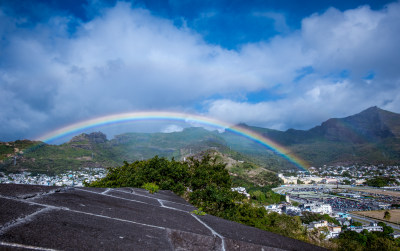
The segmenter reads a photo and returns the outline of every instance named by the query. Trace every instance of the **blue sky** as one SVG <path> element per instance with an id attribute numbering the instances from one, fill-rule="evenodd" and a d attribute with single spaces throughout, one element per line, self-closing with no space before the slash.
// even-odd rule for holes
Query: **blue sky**
<path id="1" fill-rule="evenodd" d="M 233 1 L 197 1 L 181 0 L 159 1 L 122 1 L 100 0 L 81 1 L 31 0 L 12 1 L 0 0 L 0 136 L 0 141 L 32 138 L 71 123 L 115 113 L 148 110 L 166 110 L 200 114 L 233 123 L 243 123 L 282 130 L 290 128 L 308 129 L 319 124 L 328 118 L 348 116 L 374 105 L 395 112 L 400 112 L 400 1 Z M 112 129 L 117 133 L 122 131 L 178 129 L 183 125 L 157 123 L 152 126 L 139 124 Z"/>

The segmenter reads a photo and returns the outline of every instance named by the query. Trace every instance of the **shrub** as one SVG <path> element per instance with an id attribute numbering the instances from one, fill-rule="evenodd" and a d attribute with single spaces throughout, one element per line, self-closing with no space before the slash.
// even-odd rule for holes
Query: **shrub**
<path id="1" fill-rule="evenodd" d="M 158 192 L 159 190 L 159 186 L 154 183 L 146 183 L 141 187 L 147 190 L 152 194 Z"/>

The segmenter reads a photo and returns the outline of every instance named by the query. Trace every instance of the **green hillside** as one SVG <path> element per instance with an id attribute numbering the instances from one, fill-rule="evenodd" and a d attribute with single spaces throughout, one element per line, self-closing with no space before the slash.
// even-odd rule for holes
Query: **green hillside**
<path id="1" fill-rule="evenodd" d="M 78 135 L 62 145 L 52 145 L 26 140 L 18 140 L 14 142 L 0 142 L 0 171 L 11 172 L 28 170 L 33 172 L 48 173 L 56 173 L 88 167 L 109 167 L 122 165 L 124 161 L 130 162 L 152 158 L 156 155 L 166 158 L 180 160 L 207 150 L 218 151 L 222 156 L 239 162 L 235 165 L 242 168 L 234 169 L 237 175 L 242 170 L 246 170 L 242 163 L 246 163 L 250 166 L 256 166 L 264 170 L 279 171 L 283 169 L 296 169 L 294 165 L 279 155 L 262 145 L 228 130 L 222 133 L 197 127 L 187 128 L 180 132 L 164 133 L 127 133 L 119 135 L 109 140 L 103 133 L 99 132 Z M 360 113 L 341 119 L 330 119 L 320 125 L 306 131 L 290 129 L 286 131 L 282 131 L 250 126 L 243 124 L 239 126 L 259 133 L 283 146 L 299 157 L 307 161 L 312 166 L 316 166 L 340 164 L 400 164 L 400 115 L 395 113 L 382 110 L 376 107 L 372 107 Z"/>

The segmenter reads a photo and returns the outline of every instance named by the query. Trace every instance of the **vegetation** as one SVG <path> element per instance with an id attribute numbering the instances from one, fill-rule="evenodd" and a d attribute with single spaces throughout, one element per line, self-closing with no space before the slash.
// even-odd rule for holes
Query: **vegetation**
<path id="1" fill-rule="evenodd" d="M 263 187 L 261 188 L 252 188 L 250 191 L 251 199 L 261 205 L 270 204 L 276 204 L 285 201 L 285 196 L 277 193 L 267 188 L 267 189 Z"/>
<path id="2" fill-rule="evenodd" d="M 154 183 L 146 183 L 141 187 L 147 190 L 152 194 L 158 192 L 159 190 L 159 186 Z"/>
<path id="3" fill-rule="evenodd" d="M 281 157 L 274 154 L 262 146 L 235 134 L 229 142 L 225 139 L 225 134 L 209 131 L 202 128 L 187 128 L 181 132 L 167 133 L 128 133 L 116 136 L 111 140 L 107 140 L 106 136 L 100 132 L 77 135 L 68 142 L 60 145 L 50 145 L 40 142 L 36 142 L 27 140 L 11 142 L 0 142 L 0 171 L 5 172 L 29 171 L 33 173 L 44 173 L 50 175 L 60 174 L 68 170 L 78 170 L 85 167 L 106 167 L 123 165 L 124 160 L 131 162 L 142 159 L 149 159 L 156 155 L 170 159 L 181 159 L 185 156 L 195 154 L 212 149 L 241 162 L 236 164 L 236 169 L 232 172 L 239 173 L 245 170 L 243 178 L 248 179 L 246 172 L 259 168 L 278 169 L 282 164 Z M 239 152 L 230 148 L 231 143 L 237 146 L 251 144 L 250 152 Z M 259 180 L 267 180 L 258 174 L 255 178 Z M 290 169 L 295 167 L 289 163 Z M 13 162 L 16 155 L 16 163 Z"/>
<path id="4" fill-rule="evenodd" d="M 283 184 L 283 181 L 274 173 L 261 168 L 258 168 L 262 170 L 260 170 L 257 175 L 249 175 L 249 174 L 239 170 L 232 169 L 229 171 L 235 174 L 231 177 L 233 186 L 237 187 L 238 186 L 245 187 L 247 191 L 262 190 L 264 193 L 271 190 L 272 188 L 277 187 Z"/>
<path id="5" fill-rule="evenodd" d="M 393 233 L 393 229 L 385 224 L 381 222 L 377 224 L 383 227 L 383 232 L 368 232 L 367 230 L 363 230 L 360 234 L 354 231 L 345 231 L 340 234 L 338 239 L 333 240 L 338 244 L 339 250 L 356 250 L 354 251 L 363 250 L 383 250 L 381 251 L 390 250 L 399 250 L 400 248 L 399 242 L 393 238 L 390 234 Z"/>
<path id="6" fill-rule="evenodd" d="M 200 208 L 195 210 L 194 210 L 190 213 L 193 213 L 197 215 L 204 216 L 202 215 L 206 215 L 206 213 L 202 211 L 202 208 Z"/>
<path id="7" fill-rule="evenodd" d="M 163 190 L 173 190 L 176 194 L 181 195 L 185 192 L 185 188 L 189 186 L 189 166 L 184 163 L 178 162 L 173 159 L 170 161 L 164 158 L 160 158 L 157 156 L 151 159 L 142 161 L 136 161 L 131 164 L 125 163 L 122 167 L 109 168 L 107 176 L 99 180 L 85 185 L 93 187 L 142 187 L 148 183 L 153 183 Z"/>
<path id="8" fill-rule="evenodd" d="M 351 181 L 347 179 L 345 179 L 344 181 L 343 179 L 343 184 L 346 185 L 351 185 Z"/>
<path id="9" fill-rule="evenodd" d="M 391 217 L 391 216 L 390 212 L 386 210 L 384 213 L 384 218 L 383 216 L 384 219 L 389 221 Z"/>
<path id="10" fill-rule="evenodd" d="M 376 187 L 380 187 L 389 186 L 391 184 L 397 184 L 397 182 L 394 178 L 379 176 L 380 177 L 375 177 L 367 180 L 365 183 L 366 185 Z"/>
<path id="11" fill-rule="evenodd" d="M 303 212 L 302 215 L 301 219 L 303 223 L 308 224 L 314 221 L 318 221 L 325 220 L 330 223 L 337 224 L 335 225 L 340 225 L 338 221 L 327 214 L 323 214 L 323 215 L 317 213 L 307 212 Z"/>
<path id="12" fill-rule="evenodd" d="M 300 205 L 299 202 L 293 201 L 291 203 L 292 205 L 297 207 L 298 206 Z"/>

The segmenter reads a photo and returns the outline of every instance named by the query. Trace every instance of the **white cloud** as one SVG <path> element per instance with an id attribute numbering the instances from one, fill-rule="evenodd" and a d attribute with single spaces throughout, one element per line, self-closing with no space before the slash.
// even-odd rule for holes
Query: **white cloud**
<path id="1" fill-rule="evenodd" d="M 39 24 L 33 27 L 20 25 L 25 20 L 12 18 L 0 12 L 0 35 L 5 38 L 0 45 L 0 103 L 5 109 L 0 110 L 1 131 L 0 138 L 11 138 L 15 135 L 33 136 L 65 124 L 112 113 L 139 110 L 168 110 L 192 112 L 202 110 L 204 114 L 234 123 L 242 122 L 281 129 L 292 127 L 307 128 L 317 124 L 330 117 L 350 115 L 374 104 L 400 113 L 400 32 L 400 3 L 394 3 L 381 10 L 375 11 L 366 6 L 342 12 L 332 8 L 321 14 L 315 14 L 303 20 L 301 29 L 275 37 L 268 41 L 243 45 L 240 50 L 234 51 L 208 44 L 194 31 L 184 27 L 177 27 L 169 20 L 153 16 L 145 9 L 133 9 L 127 3 L 118 3 L 115 7 L 95 12 L 97 17 L 85 24 L 71 17 L 54 17 L 47 23 Z M 246 99 L 248 93 L 266 90 L 281 98 L 256 102 Z M 283 29 L 287 29 L 285 19 L 281 14 L 267 13 Z M 77 31 L 71 35 L 68 31 L 69 22 L 78 23 Z M 367 80 L 363 78 L 371 73 L 373 77 Z"/>
<path id="2" fill-rule="evenodd" d="M 179 132 L 183 131 L 184 128 L 180 126 L 172 124 L 173 125 L 169 125 L 167 126 L 163 129 L 162 130 L 163 133 L 166 133 Z"/>
<path id="3" fill-rule="evenodd" d="M 360 78 L 365 76 L 371 70 L 379 71 L 379 74 L 391 76 L 392 67 L 388 64 L 395 64 L 399 66 L 398 56 L 400 55 L 399 49 L 400 35 L 397 31 L 400 29 L 400 10 L 399 3 L 395 3 L 380 11 L 373 11 L 367 6 L 360 7 L 356 9 L 342 12 L 332 8 L 321 15 L 314 15 L 303 20 L 302 25 L 302 37 L 305 49 L 311 51 L 317 56 L 314 62 L 314 67 L 322 72 L 328 73 L 342 69 L 350 69 L 354 78 Z M 397 73 L 394 74 L 398 77 Z"/>
<path id="4" fill-rule="evenodd" d="M 7 39 L 7 43 L 2 46 L 2 60 L 7 60 L 6 67 L 0 67 L 2 87 L 18 98 L 9 105 L 14 106 L 24 105 L 50 119 L 41 121 L 26 121 L 32 130 L 45 130 L 52 125 L 59 125 L 110 113 L 147 109 L 175 109 L 186 110 L 204 98 L 219 93 L 228 93 L 235 92 L 246 84 L 244 89 L 257 89 L 262 83 L 261 79 L 247 70 L 237 52 L 225 50 L 217 46 L 208 45 L 194 32 L 185 28 L 177 28 L 168 20 L 152 16 L 148 11 L 141 9 L 131 9 L 127 3 L 119 3 L 114 7 L 104 11 L 102 15 L 78 27 L 76 33 L 68 35 L 66 22 L 72 17 L 55 17 L 47 24 L 40 24 L 32 28 L 18 28 L 14 25 L 17 21 L 10 17 L 1 17 L 9 23 L 3 34 Z M 15 119 L 25 120 L 29 116 L 25 113 L 8 114 Z"/>
<path id="5" fill-rule="evenodd" d="M 366 6 L 342 12 L 332 8 L 320 15 L 315 14 L 303 20 L 301 30 L 286 37 L 276 37 L 269 42 L 246 46 L 243 56 L 258 55 L 257 63 L 261 68 L 266 66 L 266 78 L 274 82 L 283 84 L 277 94 L 283 94 L 283 99 L 255 103 L 222 99 L 209 102 L 209 115 L 230 120 L 230 122 L 246 122 L 277 129 L 298 128 L 310 128 L 331 117 L 341 117 L 351 115 L 374 105 L 400 113 L 399 101 L 400 97 L 400 72 L 394 69 L 400 69 L 400 33 L 395 31 L 400 29 L 400 3 L 394 3 L 381 10 L 375 11 Z M 296 81 L 296 76 L 302 69 L 308 67 L 312 70 Z M 372 72 L 372 79 L 363 79 Z"/>

